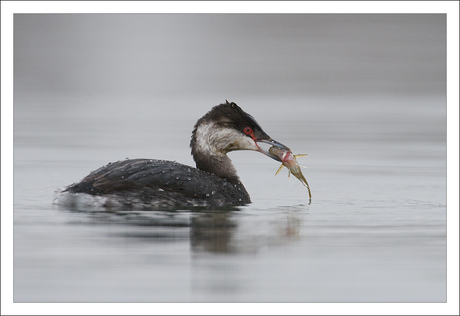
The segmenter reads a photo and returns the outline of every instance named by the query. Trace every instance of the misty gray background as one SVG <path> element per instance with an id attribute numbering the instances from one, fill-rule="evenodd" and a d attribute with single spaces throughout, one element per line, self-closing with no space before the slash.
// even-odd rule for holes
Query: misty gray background
<path id="1" fill-rule="evenodd" d="M 446 14 L 287 14 L 15 14 L 14 19 L 14 298 L 16 302 L 442 302 L 446 301 Z M 189 147 L 190 134 L 197 119 L 225 99 L 235 102 L 254 117 L 271 137 L 308 157 L 298 159 L 312 190 L 312 204 L 308 206 L 306 189 L 285 170 L 275 177 L 278 163 L 252 151 L 229 154 L 254 203 L 231 212 L 193 212 L 184 209 L 174 213 L 150 212 L 110 213 L 53 206 L 54 193 L 110 161 L 128 158 L 163 158 L 194 166 Z"/>
<path id="2" fill-rule="evenodd" d="M 111 94 L 137 96 L 144 95 L 151 97 L 153 104 L 155 96 L 165 95 L 172 99 L 174 95 L 217 95 L 223 98 L 244 95 L 311 95 L 388 93 L 411 94 L 444 94 L 446 86 L 446 33 L 445 14 L 356 15 L 352 14 L 240 14 L 90 14 L 18 15 L 14 17 L 15 81 L 15 93 L 38 93 L 92 95 L 104 95 Z"/>

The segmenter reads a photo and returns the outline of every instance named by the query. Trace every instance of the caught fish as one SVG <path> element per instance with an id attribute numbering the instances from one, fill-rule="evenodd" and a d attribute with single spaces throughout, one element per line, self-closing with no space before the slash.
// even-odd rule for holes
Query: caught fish
<path id="1" fill-rule="evenodd" d="M 309 195 L 309 204 L 311 204 L 311 192 L 308 183 L 303 175 L 301 171 L 300 166 L 297 161 L 296 158 L 307 156 L 306 154 L 300 154 L 294 155 L 290 150 L 279 148 L 281 147 L 273 146 L 268 150 L 271 154 L 279 158 L 282 162 L 282 164 L 275 174 L 276 176 L 280 172 L 284 165 L 288 170 L 288 178 L 291 172 L 297 179 L 301 181 L 303 185 L 307 187 Z"/>

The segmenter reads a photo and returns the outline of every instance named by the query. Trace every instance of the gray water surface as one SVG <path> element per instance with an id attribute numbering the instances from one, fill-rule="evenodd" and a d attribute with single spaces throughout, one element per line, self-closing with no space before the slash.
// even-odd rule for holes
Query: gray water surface
<path id="1" fill-rule="evenodd" d="M 101 131 L 111 129 L 110 123 L 91 126 L 92 118 L 47 119 L 32 111 L 17 115 L 15 151 L 14 297 L 16 302 L 441 302 L 446 300 L 446 175 L 444 114 L 436 108 L 443 106 L 435 100 L 405 100 L 399 104 L 392 100 L 391 113 L 378 105 L 351 127 L 344 127 L 340 122 L 358 120 L 355 115 L 362 105 L 356 99 L 346 107 L 354 114 L 336 113 L 331 115 L 324 100 L 302 109 L 298 100 L 290 100 L 291 108 L 287 112 L 299 112 L 299 117 L 312 111 L 315 119 L 311 125 L 292 120 L 271 119 L 255 106 L 252 113 L 271 136 L 289 145 L 296 152 L 308 152 L 309 156 L 299 161 L 309 168 L 303 170 L 312 190 L 312 204 L 308 205 L 307 190 L 294 177 L 288 178 L 286 169 L 275 177 L 278 163 L 253 151 L 229 154 L 253 200 L 251 205 L 229 210 L 202 211 L 180 210 L 174 212 L 146 211 L 109 212 L 52 206 L 54 190 L 81 179 L 90 171 L 112 160 L 121 159 L 132 150 L 131 138 L 144 144 L 145 156 L 166 158 L 167 154 L 181 163 L 191 164 L 187 144 L 189 134 L 181 129 L 168 129 L 167 136 L 161 133 L 161 123 L 148 126 L 152 118 L 139 118 L 138 125 L 152 132 L 139 136 L 138 130 L 119 137 L 119 143 L 105 153 L 82 133 L 81 137 L 74 135 L 62 142 L 63 135 L 54 132 L 78 123 L 80 131 L 99 129 L 101 133 L 97 143 L 110 144 L 111 135 Z M 30 134 L 34 122 L 42 127 Z M 33 137 L 45 140 L 36 147 Z M 414 111 L 407 118 L 403 117 L 405 111 Z M 27 122 L 28 128 L 21 129 L 21 122 Z M 191 131 L 194 122 L 191 118 L 188 125 Z"/>
<path id="2" fill-rule="evenodd" d="M 446 137 L 445 60 L 445 17 L 440 15 L 340 15 L 250 16 L 110 15 L 104 16 L 22 15 L 15 18 L 14 181 L 14 302 L 446 302 Z M 254 117 L 271 137 L 290 147 L 294 153 L 309 154 L 299 160 L 312 191 L 312 202 L 309 206 L 307 191 L 295 177 L 288 178 L 286 169 L 274 176 L 280 164 L 256 152 L 235 152 L 229 154 L 254 203 L 228 210 L 126 211 L 108 212 L 101 209 L 77 209 L 53 204 L 56 191 L 85 177 L 89 172 L 109 162 L 129 158 L 167 159 L 194 166 L 188 146 L 194 123 L 213 106 L 226 100 L 234 101 Z"/>

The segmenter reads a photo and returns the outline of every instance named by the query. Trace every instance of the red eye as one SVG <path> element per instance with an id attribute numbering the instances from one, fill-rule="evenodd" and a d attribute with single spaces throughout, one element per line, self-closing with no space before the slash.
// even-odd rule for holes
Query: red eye
<path id="1" fill-rule="evenodd" d="M 251 127 L 245 127 L 243 131 L 244 131 L 245 134 L 249 135 L 253 135 L 253 131 Z"/>

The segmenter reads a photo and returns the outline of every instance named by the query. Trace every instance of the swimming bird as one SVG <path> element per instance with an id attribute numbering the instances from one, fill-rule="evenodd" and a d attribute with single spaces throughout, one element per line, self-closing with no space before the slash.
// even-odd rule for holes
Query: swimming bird
<path id="1" fill-rule="evenodd" d="M 206 207 L 241 206 L 251 203 L 250 196 L 241 182 L 233 165 L 227 153 L 238 150 L 251 150 L 260 152 L 277 161 L 281 162 L 280 158 L 263 148 L 273 146 L 285 150 L 290 149 L 268 136 L 252 116 L 245 112 L 236 103 L 227 101 L 215 106 L 206 114 L 198 120 L 194 127 L 190 143 L 191 153 L 196 164 L 196 168 L 171 161 L 151 159 L 128 159 L 110 163 L 92 172 L 78 183 L 73 184 L 64 189 L 64 193 L 76 196 L 85 195 L 95 197 L 106 207 L 146 208 L 150 209 L 155 208 Z"/>

